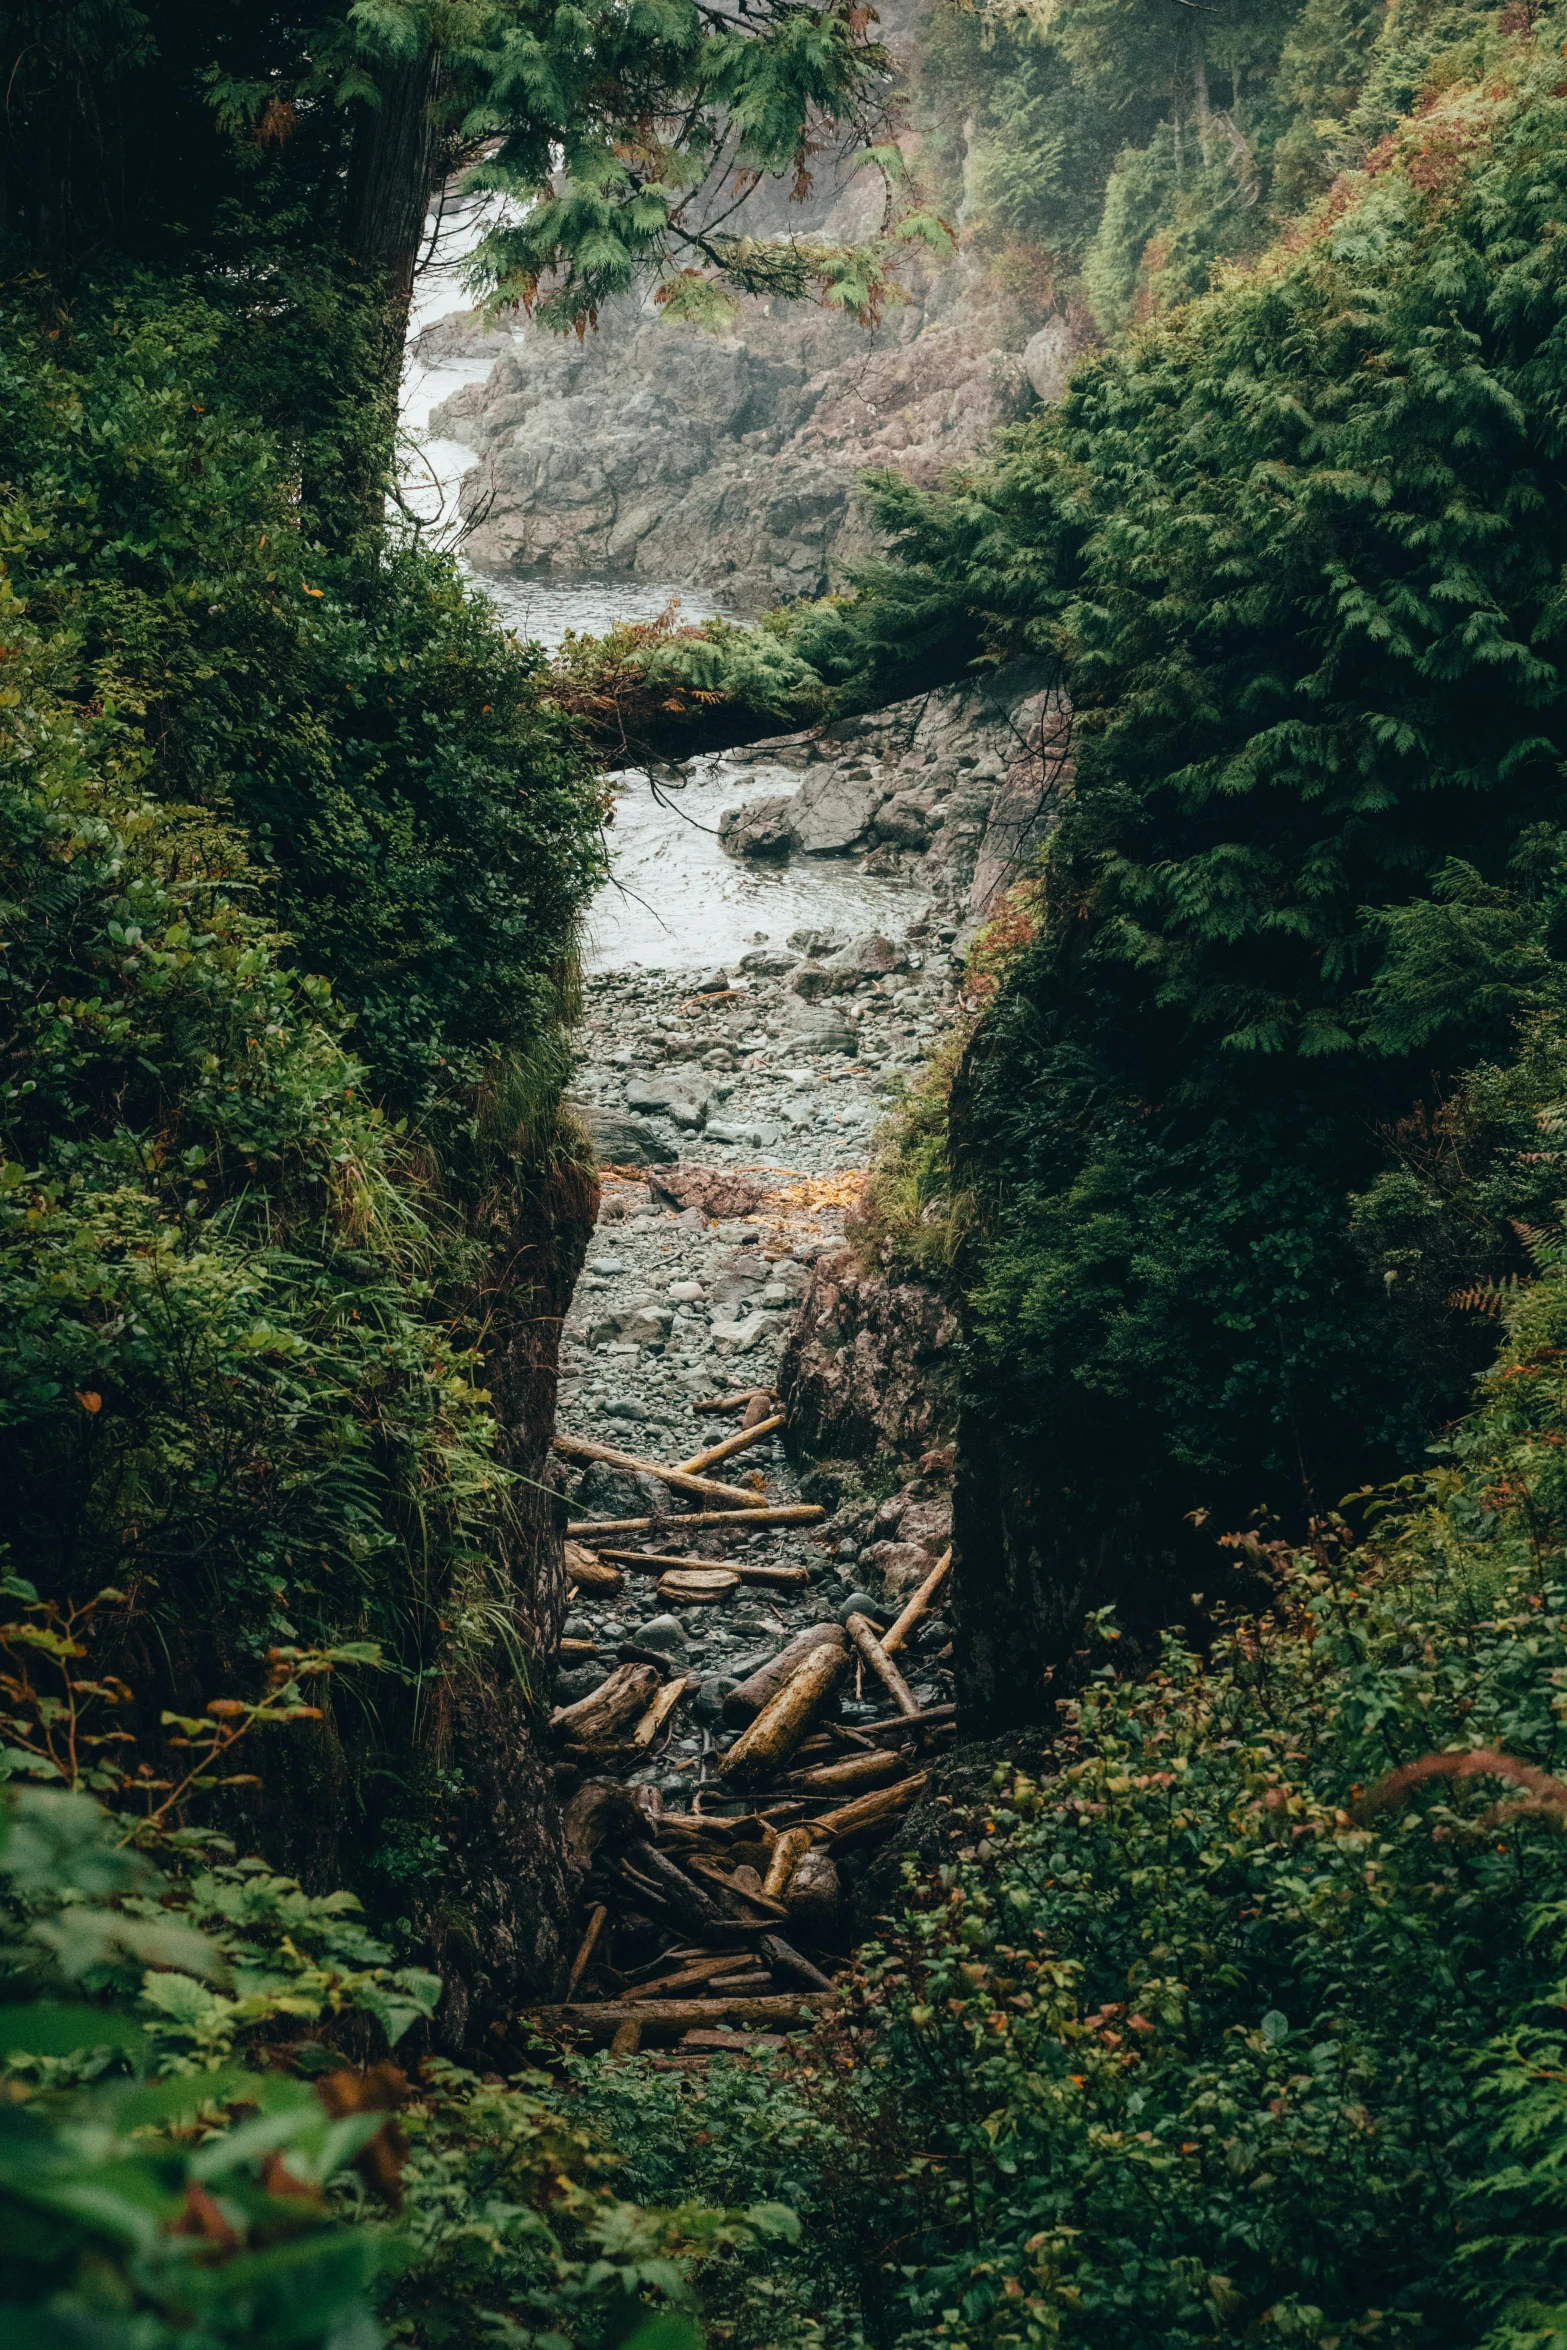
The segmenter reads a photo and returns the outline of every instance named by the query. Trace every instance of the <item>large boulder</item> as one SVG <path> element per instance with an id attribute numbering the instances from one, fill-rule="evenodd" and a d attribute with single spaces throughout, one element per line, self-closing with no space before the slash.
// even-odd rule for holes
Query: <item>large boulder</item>
<path id="1" fill-rule="evenodd" d="M 924 850 L 928 846 L 935 830 L 929 810 L 910 795 L 899 793 L 877 809 L 872 823 L 878 842 Z"/>
<path id="2" fill-rule="evenodd" d="M 665 1115 L 682 1128 L 693 1129 L 702 1127 L 713 1099 L 711 1074 L 690 1063 L 631 1078 L 625 1095 L 630 1109 Z"/>
<path id="3" fill-rule="evenodd" d="M 753 861 L 778 862 L 786 860 L 795 844 L 792 821 L 794 800 L 789 794 L 754 801 L 720 814 L 719 837 L 722 845 L 730 854 Z M 741 967 L 755 968 L 753 960 L 748 957 Z"/>
<path id="4" fill-rule="evenodd" d="M 1043 403 L 1055 403 L 1063 397 L 1075 352 L 1070 328 L 1064 316 L 1048 319 L 1026 344 L 1021 355 L 1023 371 L 1034 392 Z"/>
<path id="5" fill-rule="evenodd" d="M 569 1104 L 570 1110 L 587 1134 L 597 1162 L 602 1166 L 642 1167 L 676 1163 L 679 1153 L 640 1119 L 592 1104 Z"/>
<path id="6" fill-rule="evenodd" d="M 841 854 L 868 840 L 872 820 L 881 802 L 889 796 L 888 787 L 862 759 L 819 767 L 808 773 L 790 804 L 792 836 L 796 847 L 805 855 Z"/>

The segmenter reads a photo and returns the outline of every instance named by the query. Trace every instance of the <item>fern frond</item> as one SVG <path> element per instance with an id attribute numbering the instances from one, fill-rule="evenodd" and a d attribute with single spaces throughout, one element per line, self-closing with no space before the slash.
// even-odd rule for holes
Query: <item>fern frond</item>
<path id="1" fill-rule="evenodd" d="M 1520 1287 L 1517 1276 L 1508 1276 L 1502 1283 L 1487 1280 L 1451 1293 L 1448 1300 L 1449 1305 L 1458 1310 L 1499 1316 L 1503 1308 L 1516 1300 Z"/>

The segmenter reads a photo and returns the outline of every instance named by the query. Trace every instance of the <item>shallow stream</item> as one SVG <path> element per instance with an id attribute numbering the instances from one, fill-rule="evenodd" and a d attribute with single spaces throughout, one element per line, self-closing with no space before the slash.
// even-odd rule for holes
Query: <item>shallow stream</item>
<path id="1" fill-rule="evenodd" d="M 641 769 L 624 771 L 611 834 L 612 877 L 589 917 L 586 960 L 594 971 L 698 970 L 729 962 L 762 942 L 780 946 L 791 932 L 811 928 L 850 936 L 875 928 L 899 937 L 927 905 L 908 885 L 871 879 L 843 865 L 805 859 L 784 870 L 761 871 L 733 860 L 718 846 L 717 829 L 721 812 L 747 798 L 791 792 L 799 774 L 720 754 L 695 761 L 682 785 L 656 784 Z M 722 608 L 681 583 L 624 578 L 531 578 L 468 567 L 514 632 L 554 650 L 568 630 L 599 634 L 617 622 L 653 620 L 673 601 L 687 620 L 709 618 Z M 427 434 L 430 413 L 459 386 L 483 378 L 492 362 L 472 359 L 422 361 L 410 352 L 403 388 L 404 502 L 438 533 L 458 533 L 457 486 L 476 459 L 463 444 Z M 435 236 L 416 289 L 409 339 L 467 301 L 459 272 L 479 233 L 477 212 L 458 201 Z"/>

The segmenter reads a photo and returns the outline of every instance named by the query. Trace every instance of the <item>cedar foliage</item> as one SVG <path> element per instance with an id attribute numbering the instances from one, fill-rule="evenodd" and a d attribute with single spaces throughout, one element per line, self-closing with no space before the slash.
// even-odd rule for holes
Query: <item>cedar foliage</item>
<path id="1" fill-rule="evenodd" d="M 1524 1268 L 1510 1217 L 1538 1221 L 1540 1172 L 1517 1153 L 1483 1203 L 1489 1106 L 1461 1096 L 1460 1072 L 1508 1057 L 1518 1016 L 1550 996 L 1560 943 L 1560 780 L 1564 733 L 1558 242 L 1565 130 L 1556 20 L 1483 34 L 1483 82 L 1441 75 L 1395 138 L 1253 271 L 1078 368 L 1065 402 L 1013 431 L 994 463 L 932 499 L 893 484 L 884 503 L 905 563 L 834 622 L 872 669 L 894 659 L 902 622 L 956 656 L 1030 649 L 1056 658 L 1075 705 L 1076 784 L 1044 863 L 1034 937 L 1012 951 L 951 1092 L 951 1182 L 970 1204 L 972 1241 L 958 1273 L 969 1300 L 972 1541 L 1019 1561 L 1009 1651 L 975 1658 L 970 1697 L 997 1724 L 1043 1707 L 1042 1665 L 1068 1657 L 1083 1607 L 1119 1595 L 1134 1626 L 1180 1609 L 1195 1557 L 1185 1513 L 1208 1507 L 1233 1524 L 1261 1502 L 1301 1519 L 1412 1460 L 1483 1358 L 1483 1326 L 1447 1304 L 1452 1291 Z"/>

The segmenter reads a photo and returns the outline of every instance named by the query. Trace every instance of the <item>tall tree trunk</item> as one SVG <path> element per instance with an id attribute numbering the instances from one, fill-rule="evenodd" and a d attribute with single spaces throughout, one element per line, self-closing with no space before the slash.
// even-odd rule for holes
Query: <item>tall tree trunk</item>
<path id="1" fill-rule="evenodd" d="M 440 51 L 432 47 L 421 57 L 390 65 L 379 74 L 380 106 L 363 110 L 356 126 L 349 166 L 347 249 L 373 302 L 375 392 L 372 423 L 361 448 L 345 455 L 351 511 L 361 527 L 377 528 L 395 463 L 398 394 L 417 261 L 429 205 L 448 167 L 448 145 L 438 113 L 446 76 Z"/>
<path id="2" fill-rule="evenodd" d="M 1211 111 L 1207 79 L 1204 41 L 1200 31 L 1194 43 L 1194 85 L 1196 126 L 1203 167 L 1207 167 L 1210 161 Z"/>

